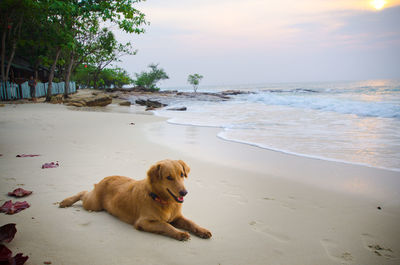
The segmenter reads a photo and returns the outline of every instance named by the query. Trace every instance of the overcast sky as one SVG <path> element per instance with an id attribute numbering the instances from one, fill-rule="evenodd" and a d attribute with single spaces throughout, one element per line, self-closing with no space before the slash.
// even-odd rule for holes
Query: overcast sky
<path id="1" fill-rule="evenodd" d="M 159 84 L 163 87 L 186 86 L 188 74 L 198 73 L 205 76 L 200 85 L 218 85 L 251 84 L 282 82 L 335 81 L 382 79 L 400 79 L 400 0 L 387 0 L 385 6 L 379 10 L 373 7 L 370 0 L 207 0 L 148 0 L 138 5 L 138 9 L 145 13 L 150 25 L 146 27 L 146 33 L 141 35 L 129 35 L 117 33 L 118 39 L 124 42 L 131 41 L 138 52 L 136 56 L 126 56 L 119 65 L 127 70 L 133 77 L 135 73 L 146 69 L 150 63 L 158 63 L 164 69 L 171 78 Z"/>

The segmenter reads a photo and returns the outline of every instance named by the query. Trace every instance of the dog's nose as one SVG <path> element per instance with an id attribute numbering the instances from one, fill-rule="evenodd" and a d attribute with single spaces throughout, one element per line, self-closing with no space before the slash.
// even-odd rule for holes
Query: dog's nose
<path id="1" fill-rule="evenodd" d="M 182 190 L 179 192 L 180 196 L 184 197 L 188 192 L 186 190 Z"/>

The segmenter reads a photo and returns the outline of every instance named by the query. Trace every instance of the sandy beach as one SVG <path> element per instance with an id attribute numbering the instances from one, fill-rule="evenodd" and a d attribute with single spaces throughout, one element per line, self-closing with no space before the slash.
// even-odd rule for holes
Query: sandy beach
<path id="1" fill-rule="evenodd" d="M 103 111 L 83 111 L 61 105 L 41 104 L 6 104 L 0 110 L 0 205 L 10 199 L 6 193 L 20 187 L 34 192 L 31 196 L 17 200 L 26 200 L 32 207 L 13 215 L 0 214 L 0 225 L 16 222 L 18 231 L 13 241 L 6 245 L 15 253 L 21 252 L 29 256 L 28 264 L 80 264 L 213 264 L 217 265 L 250 264 L 372 264 L 400 264 L 400 172 L 294 156 L 216 138 L 219 129 L 172 125 L 163 118 L 152 115 L 129 113 L 127 107 L 109 106 Z M 188 242 L 180 242 L 169 238 L 140 231 L 104 212 L 86 212 L 79 203 L 70 208 L 62 209 L 57 206 L 61 200 L 82 190 L 90 190 L 93 184 L 110 175 L 123 175 L 138 179 L 144 178 L 147 170 L 154 163 L 165 158 L 185 160 L 192 170 L 186 182 L 188 192 L 182 214 L 212 231 L 213 237 L 207 241 L 193 236 Z M 57 168 L 41 169 L 42 164 L 57 161 L 61 165 Z M 37 157 L 16 158 L 17 154 L 41 154 Z"/>

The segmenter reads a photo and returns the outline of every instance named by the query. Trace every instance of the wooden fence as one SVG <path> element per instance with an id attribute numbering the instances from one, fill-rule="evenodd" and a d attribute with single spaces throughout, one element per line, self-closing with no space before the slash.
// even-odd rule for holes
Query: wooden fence
<path id="1" fill-rule="evenodd" d="M 13 83 L 5 82 L 1 82 L 0 94 L 1 100 L 10 100 L 26 98 L 31 98 L 30 92 L 30 88 L 27 81 L 20 85 Z M 40 83 L 40 82 L 36 84 L 35 97 L 42 97 L 47 95 L 48 83 Z M 60 94 L 64 93 L 65 86 L 65 82 L 58 83 L 52 83 L 52 95 Z M 75 82 L 70 82 L 69 93 L 76 93 L 76 86 Z"/>

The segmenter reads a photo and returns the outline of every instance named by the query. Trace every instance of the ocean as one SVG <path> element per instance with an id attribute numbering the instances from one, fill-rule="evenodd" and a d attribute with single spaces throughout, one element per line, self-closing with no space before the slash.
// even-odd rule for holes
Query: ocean
<path id="1" fill-rule="evenodd" d="M 208 126 L 222 128 L 217 137 L 230 141 L 238 142 L 276 151 L 319 159 L 336 161 L 392 170 L 400 172 L 400 80 L 371 80 L 354 82 L 265 84 L 230 86 L 200 87 L 198 91 L 205 92 L 218 92 L 228 90 L 236 90 L 247 91 L 251 93 L 232 96 L 231 100 L 219 102 L 190 100 L 175 102 L 173 107 L 187 106 L 187 111 L 182 112 L 163 109 L 156 111 L 157 115 L 168 117 L 168 123 L 196 126 Z M 190 87 L 178 89 L 181 91 L 190 91 Z"/>

